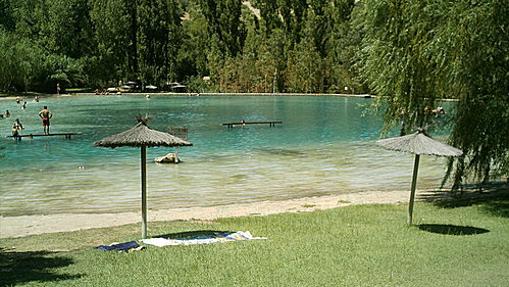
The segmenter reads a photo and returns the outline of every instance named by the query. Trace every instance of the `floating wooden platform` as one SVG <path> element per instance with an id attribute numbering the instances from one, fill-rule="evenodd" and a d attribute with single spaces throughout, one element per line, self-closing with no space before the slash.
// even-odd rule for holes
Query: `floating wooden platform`
<path id="1" fill-rule="evenodd" d="M 22 140 L 20 139 L 26 137 L 28 138 L 41 137 L 60 136 L 64 136 L 65 139 L 71 139 L 71 137 L 75 135 L 79 135 L 82 133 L 52 133 L 48 134 L 29 134 L 13 136 L 6 136 L 9 138 L 15 138 L 18 140 Z"/>
<path id="2" fill-rule="evenodd" d="M 224 123 L 221 125 L 226 126 L 229 128 L 232 128 L 236 126 L 250 125 L 257 124 L 267 124 L 271 127 L 275 126 L 277 124 L 282 124 L 282 121 L 253 121 L 249 122 L 232 122 Z"/>

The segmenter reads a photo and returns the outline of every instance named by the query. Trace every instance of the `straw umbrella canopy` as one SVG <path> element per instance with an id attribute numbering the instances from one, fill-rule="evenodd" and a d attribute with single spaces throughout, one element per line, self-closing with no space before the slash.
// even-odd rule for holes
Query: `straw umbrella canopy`
<path id="1" fill-rule="evenodd" d="M 147 217 L 146 194 L 146 147 L 163 146 L 175 147 L 182 146 L 192 146 L 192 143 L 179 138 L 167 133 L 162 132 L 150 129 L 146 124 L 147 119 L 139 119 L 139 123 L 129 130 L 110 136 L 96 142 L 94 146 L 115 148 L 118 147 L 140 147 L 141 151 L 141 173 L 142 219 L 142 238 L 145 239 L 147 235 Z"/>
<path id="2" fill-rule="evenodd" d="M 449 156 L 460 156 L 464 153 L 455 147 L 439 142 L 429 137 L 423 129 L 419 129 L 418 131 L 412 134 L 404 136 L 385 139 L 377 141 L 377 144 L 387 149 L 392 150 L 411 153 L 415 154 L 413 173 L 411 188 L 408 213 L 408 224 L 412 224 L 412 217 L 416 184 L 420 155 Z"/>

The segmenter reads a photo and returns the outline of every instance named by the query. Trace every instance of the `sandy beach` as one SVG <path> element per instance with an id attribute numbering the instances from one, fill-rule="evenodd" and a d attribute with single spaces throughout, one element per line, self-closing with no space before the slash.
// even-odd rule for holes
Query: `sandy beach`
<path id="1" fill-rule="evenodd" d="M 272 214 L 291 212 L 307 212 L 359 204 L 384 204 L 406 202 L 408 198 L 408 191 L 394 191 L 382 192 L 371 191 L 367 192 L 350 193 L 330 196 L 310 197 L 280 201 L 265 201 L 252 203 L 216 206 L 210 207 L 199 207 L 157 210 L 149 210 L 148 215 L 149 222 L 160 221 L 187 220 L 212 220 L 225 217 L 252 216 L 260 216 Z M 67 232 L 85 229 L 110 227 L 136 223 L 140 222 L 140 212 L 128 212 L 126 213 L 82 214 L 70 214 L 36 215 L 9 217 L 0 217 L 0 238 L 22 237 L 32 235 L 48 233 Z"/>

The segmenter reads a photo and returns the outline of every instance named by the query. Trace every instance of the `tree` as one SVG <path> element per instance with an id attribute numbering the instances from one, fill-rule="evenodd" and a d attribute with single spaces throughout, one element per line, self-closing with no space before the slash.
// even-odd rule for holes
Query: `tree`
<path id="1" fill-rule="evenodd" d="M 100 85 L 104 85 L 110 82 L 118 83 L 118 81 L 127 78 L 131 69 L 129 63 L 133 61 L 128 59 L 132 52 L 130 52 L 133 45 L 130 28 L 132 24 L 131 14 L 129 13 L 128 8 L 124 0 L 111 0 L 107 1 L 97 0 L 92 0 L 91 16 L 93 24 L 95 28 L 95 36 L 97 44 L 96 56 L 91 72 L 93 81 Z"/>
<path id="2" fill-rule="evenodd" d="M 192 5 L 191 2 L 187 8 L 187 16 L 182 23 L 182 44 L 178 52 L 178 72 L 176 76 L 176 80 L 181 80 L 194 75 L 202 76 L 209 75 L 209 70 L 207 56 L 209 49 L 209 45 L 210 41 L 208 31 L 207 21 L 200 9 L 199 5 Z"/>
<path id="3" fill-rule="evenodd" d="M 349 65 L 356 42 L 349 39 L 349 14 L 354 0 L 336 0 L 332 1 L 316 0 L 254 0 L 250 1 L 228 0 L 215 1 L 209 0 L 178 1 L 174 0 L 71 0 L 67 1 L 51 0 L 5 0 L 0 3 L 0 28 L 7 32 L 15 32 L 18 40 L 30 41 L 33 63 L 28 71 L 29 85 L 16 84 L 41 91 L 52 91 L 57 80 L 70 85 L 82 85 L 97 86 L 116 85 L 122 80 L 140 80 L 158 85 L 168 81 L 186 81 L 191 78 L 197 86 L 221 90 L 279 92 L 285 92 L 288 87 L 293 91 L 323 92 L 330 87 L 353 82 Z M 211 80 L 205 86 L 198 83 L 205 76 L 210 76 Z M 304 72 L 307 76 L 303 85 L 298 82 Z"/>
<path id="4" fill-rule="evenodd" d="M 284 74 L 287 66 L 288 50 L 290 45 L 287 36 L 282 29 L 275 29 L 268 39 L 264 39 L 263 43 L 259 46 L 258 55 L 257 67 L 260 72 L 260 76 L 263 81 L 263 92 L 281 92 L 285 90 Z"/>
<path id="5" fill-rule="evenodd" d="M 168 66 L 166 74 L 163 80 L 167 81 L 171 79 L 175 79 L 179 78 L 179 73 L 181 69 L 178 57 L 179 52 L 183 43 L 184 31 L 182 25 L 182 17 L 183 13 L 178 4 L 176 0 L 168 0 L 168 44 L 167 49 L 168 59 Z"/>
<path id="6" fill-rule="evenodd" d="M 304 35 L 300 42 L 296 45 L 294 49 L 289 52 L 287 69 L 286 70 L 286 84 L 288 91 L 295 93 L 314 93 L 321 92 L 323 89 L 322 59 L 318 49 L 317 50 L 314 33 L 317 21 L 317 15 L 312 11 L 308 11 L 305 23 Z"/>
<path id="7" fill-rule="evenodd" d="M 9 33 L 1 29 L 0 30 L 0 91 L 25 91 L 27 87 L 32 65 L 31 67 L 33 53 L 30 49 L 30 44 L 24 40 L 18 40 L 13 33 Z"/>
<path id="8" fill-rule="evenodd" d="M 293 44 L 300 42 L 301 37 L 302 25 L 306 16 L 309 7 L 307 1 L 308 0 L 278 0 L 280 14 L 283 20 L 284 26 L 284 30 L 287 36 L 293 38 L 289 41 Z"/>
<path id="9" fill-rule="evenodd" d="M 174 1 L 160 0 L 145 0 L 140 2 L 138 6 L 137 18 L 137 41 L 139 57 L 140 78 L 146 83 L 156 83 L 158 86 L 164 83 L 170 78 L 174 78 L 177 70 L 176 65 L 176 56 L 181 44 L 181 37 L 180 14 Z"/>
<path id="10" fill-rule="evenodd" d="M 4 1 L 0 1 L 0 29 L 4 29 L 8 31 L 12 31 L 15 29 L 15 25 L 16 23 L 14 18 L 11 0 L 2 0 Z"/>
<path id="11" fill-rule="evenodd" d="M 450 143 L 464 151 L 464 156 L 450 161 L 448 175 L 453 175 L 453 189 L 458 189 L 467 177 L 486 182 L 492 175 L 507 174 L 509 165 L 509 112 L 509 81 L 507 74 L 509 67 L 509 33 L 508 7 L 503 0 L 446 2 L 429 0 L 425 1 L 367 0 L 355 12 L 356 23 L 364 36 L 359 64 L 367 82 L 375 93 L 387 104 L 385 115 L 386 130 L 403 121 L 402 132 L 408 132 L 416 127 L 431 124 L 430 117 L 425 108 L 435 106 L 435 100 L 445 97 L 457 98 L 456 112 L 452 115 L 452 127 Z"/>
<path id="12" fill-rule="evenodd" d="M 443 80 L 442 85 L 450 95 L 455 95 L 459 100 L 457 106 L 450 139 L 451 143 L 464 151 L 464 156 L 450 161 L 448 170 L 454 182 L 454 188 L 459 188 L 464 179 L 469 177 L 482 182 L 487 182 L 494 176 L 509 175 L 509 90 L 509 79 L 508 75 L 509 67 L 509 21 L 507 17 L 509 10 L 506 1 L 492 0 L 480 2 L 462 2 L 449 6 L 444 5 L 439 9 L 446 12 L 446 18 L 445 25 L 440 29 L 434 42 L 437 52 L 442 51 L 441 64 L 444 71 L 441 75 Z"/>
<path id="13" fill-rule="evenodd" d="M 428 33 L 441 23 L 434 11 L 424 9 L 430 1 L 368 0 L 362 5 L 358 6 L 355 22 L 358 28 L 364 36 L 359 57 L 360 72 L 372 91 L 381 97 L 387 105 L 385 112 L 385 131 L 403 122 L 401 129 L 402 134 L 408 133 L 418 127 L 424 127 L 429 119 L 425 111 L 426 106 L 433 107 L 436 98 L 441 96 L 438 89 L 435 64 L 431 59 L 432 53 L 428 47 L 433 33 Z"/>
<path id="14" fill-rule="evenodd" d="M 88 0 L 69 0 L 65 1 L 53 0 L 47 0 L 45 6 L 47 17 L 39 20 L 43 21 L 40 32 L 43 35 L 41 44 L 52 53 L 64 55 L 76 59 L 91 55 L 96 45 L 94 38 L 90 16 L 90 8 L 88 4 Z"/>
<path id="15" fill-rule="evenodd" d="M 347 92 L 350 93 L 355 91 L 362 92 L 362 87 L 356 79 L 356 75 L 353 69 L 354 57 L 360 43 L 360 38 L 351 25 L 350 16 L 354 7 L 354 0 L 336 0 L 329 3 L 331 4 L 324 8 L 326 17 L 328 23 L 328 29 L 324 32 L 327 36 L 325 44 L 326 55 L 324 58 L 324 74 L 326 91 L 334 93 L 341 92 L 345 92 L 344 87 L 348 88 Z"/>
<path id="16" fill-rule="evenodd" d="M 279 15 L 279 6 L 277 1 L 256 0 L 253 4 L 256 8 L 260 10 L 260 15 L 263 29 L 264 27 L 265 35 L 263 36 L 269 37 L 273 30 L 277 28 L 282 28 L 283 23 Z"/>
<path id="17" fill-rule="evenodd" d="M 217 39 L 216 44 L 221 52 L 221 56 L 224 58 L 228 56 L 234 57 L 242 51 L 245 37 L 245 29 L 241 20 L 242 10 L 242 3 L 238 0 L 224 0 L 220 1 L 208 0 L 199 0 L 201 5 L 201 9 L 208 23 L 209 34 L 213 35 Z"/>

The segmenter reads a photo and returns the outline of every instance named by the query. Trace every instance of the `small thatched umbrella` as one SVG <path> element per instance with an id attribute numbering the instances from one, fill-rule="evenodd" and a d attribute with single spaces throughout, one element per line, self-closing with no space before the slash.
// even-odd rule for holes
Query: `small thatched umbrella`
<path id="1" fill-rule="evenodd" d="M 420 154 L 439 156 L 459 156 L 463 154 L 462 151 L 449 145 L 434 140 L 427 135 L 423 129 L 420 129 L 416 132 L 409 135 L 398 137 L 385 139 L 377 141 L 377 144 L 387 149 L 411 153 L 415 154 L 412 182 L 408 213 L 408 224 L 412 224 L 412 216 L 414 201 Z"/>
<path id="2" fill-rule="evenodd" d="M 107 137 L 99 141 L 95 142 L 95 146 L 108 147 L 113 148 L 126 146 L 133 147 L 141 147 L 141 185 L 142 207 L 142 238 L 145 239 L 147 235 L 147 217 L 146 194 L 146 147 L 163 146 L 177 147 L 178 146 L 192 146 L 192 143 L 183 140 L 170 134 L 150 129 L 146 124 L 147 119 L 138 119 L 139 123 L 132 128 L 124 132 Z"/>

